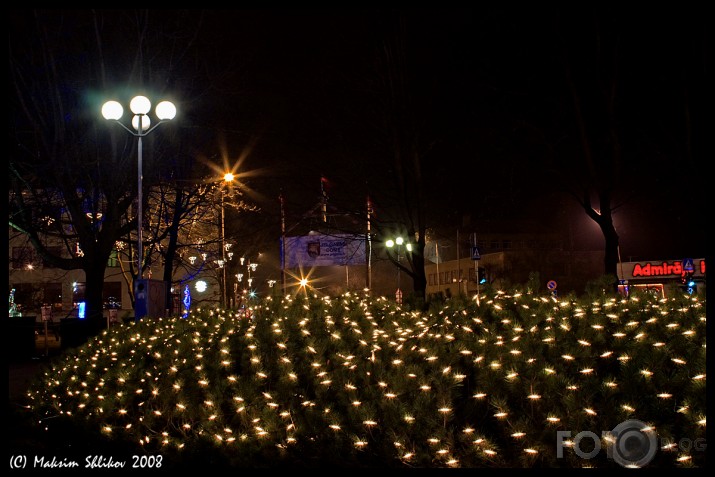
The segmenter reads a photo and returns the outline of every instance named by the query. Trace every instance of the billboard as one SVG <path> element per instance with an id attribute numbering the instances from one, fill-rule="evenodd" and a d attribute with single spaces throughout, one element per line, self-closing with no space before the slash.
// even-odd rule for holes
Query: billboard
<path id="1" fill-rule="evenodd" d="M 283 253 L 286 268 L 329 266 L 362 265 L 366 264 L 366 240 L 365 236 L 349 234 L 335 234 L 331 235 L 315 234 L 314 235 L 285 237 L 285 249 Z"/>

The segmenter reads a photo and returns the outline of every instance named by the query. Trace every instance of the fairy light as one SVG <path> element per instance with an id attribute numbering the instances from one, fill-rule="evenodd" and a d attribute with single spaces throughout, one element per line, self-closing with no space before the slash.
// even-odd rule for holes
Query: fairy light
<path id="1" fill-rule="evenodd" d="M 659 348 L 668 340 L 650 342 L 646 336 L 659 336 L 667 329 L 692 341 L 699 337 L 704 318 L 687 309 L 676 319 L 683 331 L 665 327 L 669 320 L 618 323 L 629 313 L 624 306 L 634 307 L 632 300 L 596 300 L 589 314 L 570 300 L 500 294 L 495 299 L 509 305 L 509 316 L 487 326 L 473 313 L 446 305 L 436 312 L 408 312 L 390 305 L 384 297 L 370 302 L 343 295 L 337 309 L 346 316 L 334 314 L 330 299 L 308 297 L 321 307 L 320 315 L 310 302 L 285 297 L 266 327 L 271 337 L 267 343 L 259 322 L 246 322 L 235 315 L 216 309 L 194 314 L 180 326 L 190 325 L 189 339 L 176 339 L 175 325 L 166 319 L 151 327 L 138 323 L 130 326 L 139 332 L 125 334 L 127 349 L 121 352 L 122 343 L 105 335 L 68 362 L 67 371 L 54 370 L 45 381 L 45 390 L 29 394 L 35 403 L 45 396 L 61 413 L 102 416 L 103 411 L 96 403 L 117 403 L 120 410 L 104 413 L 105 427 L 122 430 L 148 450 L 166 445 L 181 448 L 203 434 L 222 447 L 247 440 L 283 449 L 299 439 L 293 414 L 317 412 L 327 416 L 323 431 L 332 435 L 360 424 L 365 432 L 395 433 L 395 438 L 387 443 L 404 462 L 438 458 L 439 465 L 458 466 L 465 460 L 455 442 L 457 432 L 473 441 L 484 460 L 495 458 L 498 449 L 479 436 L 473 426 L 466 426 L 449 387 L 485 369 L 511 381 L 521 376 L 533 386 L 521 399 L 528 399 L 534 418 L 554 428 L 568 428 L 575 415 L 571 410 L 561 415 L 545 412 L 542 401 L 551 406 L 551 386 L 564 387 L 577 399 L 618 387 L 619 369 L 631 371 L 631 366 L 617 366 L 615 375 L 600 372 L 604 359 L 618 356 L 615 352 L 596 348 L 619 332 L 628 331 L 628 354 L 619 349 L 618 362 L 641 362 L 643 346 Z M 537 456 L 546 443 L 530 427 L 512 428 L 522 412 L 506 407 L 513 384 L 505 388 L 492 379 L 480 383 L 472 393 L 476 406 L 494 406 L 493 414 L 519 444 L 501 454 Z M 421 427 L 437 441 L 425 456 L 390 421 L 386 406 L 400 406 L 403 426 L 415 423 L 423 411 L 415 402 L 432 403 L 432 410 L 443 419 L 420 419 Z M 706 378 L 703 367 L 693 353 L 704 351 L 704 345 L 681 350 L 665 363 L 689 370 L 667 387 L 689 382 L 701 384 Z M 215 386 L 244 390 L 246 400 L 233 398 L 241 422 L 252 422 L 246 432 L 231 433 L 222 412 Z M 691 416 L 688 422 L 705 427 L 705 413 L 698 400 L 660 389 L 651 395 L 680 404 L 670 410 Z M 585 415 L 609 419 L 610 412 L 635 414 L 634 404 L 620 402 L 610 410 L 593 407 L 582 408 Z M 348 396 L 343 402 L 353 403 L 348 413 L 325 411 L 326 396 Z M 611 309 L 612 321 L 576 326 L 576 318 L 605 316 L 602 309 Z M 529 315 L 517 316 L 518 312 L 543 305 L 556 315 L 525 326 L 521 324 L 539 317 L 540 310 L 528 310 Z M 522 357 L 532 343 L 561 350 Z M 635 371 L 660 387 L 659 370 L 643 368 Z M 229 374 L 235 361 L 251 363 L 250 373 Z M 358 450 L 374 441 L 360 435 L 349 438 Z M 187 421 L 173 424 L 184 433 L 176 437 L 166 423 L 173 417 Z M 254 310 L 270 320 L 274 308 L 258 306 Z M 167 407 L 161 403 L 164 388 L 173 390 Z M 198 418 L 197 405 L 214 411 Z M 144 356 L 152 356 L 152 368 L 141 365 Z M 587 377 L 603 374 L 610 380 L 598 381 Z M 317 394 L 306 393 L 304 386 L 317 387 Z M 362 342 L 342 339 L 347 334 L 358 339 L 364 335 Z M 186 393 L 185 388 L 200 390 L 198 396 Z M 638 349 L 630 347 L 637 339 L 642 343 Z M 294 315 L 290 309 L 311 310 Z M 467 341 L 463 340 L 470 332 L 478 335 Z M 266 350 L 277 351 L 269 361 Z M 276 423 L 279 419 L 281 432 L 275 434 Z M 665 306 L 650 313 L 663 314 Z M 417 360 L 425 360 L 422 367 L 414 365 Z M 647 332 L 637 328 L 648 323 Z M 692 371 L 684 367 L 697 362 Z M 129 409 L 141 410 L 134 417 Z"/>

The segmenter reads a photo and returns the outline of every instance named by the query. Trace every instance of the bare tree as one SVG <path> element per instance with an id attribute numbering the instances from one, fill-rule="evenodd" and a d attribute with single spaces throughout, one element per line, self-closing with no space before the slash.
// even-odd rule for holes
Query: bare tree
<path id="1" fill-rule="evenodd" d="M 99 114 L 102 99 L 98 91 L 109 94 L 120 71 L 126 71 L 129 78 L 125 84 L 165 84 L 191 41 L 176 34 L 175 43 L 181 46 L 165 57 L 161 67 L 145 67 L 147 55 L 160 45 L 156 37 L 167 29 L 152 30 L 150 15 L 145 11 L 128 11 L 123 14 L 88 11 L 29 11 L 14 11 L 9 46 L 9 63 L 12 95 L 11 137 L 13 142 L 9 164 L 9 221 L 12 228 L 26 235 L 43 260 L 61 269 L 80 269 L 85 271 L 87 315 L 93 330 L 101 326 L 104 273 L 107 262 L 117 243 L 127 239 L 137 227 L 136 218 L 132 211 L 137 195 L 134 139 L 119 131 L 109 131 Z M 150 136 L 146 142 L 152 158 L 146 166 L 149 186 L 157 176 L 157 164 L 168 155 L 162 148 L 167 141 L 156 141 Z M 130 40 L 125 37 L 132 27 L 137 35 Z M 55 247 L 62 243 L 61 252 Z"/>

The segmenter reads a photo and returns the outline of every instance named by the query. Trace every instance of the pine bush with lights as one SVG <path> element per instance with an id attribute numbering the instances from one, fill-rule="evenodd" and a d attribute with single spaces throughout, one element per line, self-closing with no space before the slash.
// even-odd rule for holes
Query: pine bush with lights
<path id="1" fill-rule="evenodd" d="M 625 297 L 604 295 L 558 298 L 515 288 L 509 292 L 495 291 L 470 300 L 457 297 L 423 311 L 408 310 L 389 300 L 349 292 L 337 298 L 296 296 L 267 299 L 252 308 L 250 317 L 219 309 L 192 311 L 188 318 L 148 319 L 114 328 L 52 361 L 27 394 L 33 414 L 46 430 L 72 422 L 138 454 L 161 455 L 165 467 L 222 465 L 240 467 L 620 467 L 608 454 L 609 436 L 604 434 L 601 451 L 589 459 L 580 458 L 575 449 L 588 453 L 596 443 L 572 440 L 581 430 L 601 434 L 632 418 L 648 425 L 641 433 L 657 436 L 657 451 L 646 465 L 660 467 L 705 467 L 705 452 L 687 443 L 704 442 L 706 422 L 706 301 L 689 296 L 662 299 L 648 294 Z M 558 446 L 557 431 L 571 431 Z"/>

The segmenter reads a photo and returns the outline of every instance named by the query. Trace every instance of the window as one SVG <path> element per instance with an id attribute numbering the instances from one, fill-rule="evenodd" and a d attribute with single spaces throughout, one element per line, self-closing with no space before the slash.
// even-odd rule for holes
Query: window
<path id="1" fill-rule="evenodd" d="M 73 282 L 73 297 L 72 299 L 74 307 L 77 307 L 79 302 L 85 301 L 85 296 L 86 284 L 83 282 Z"/>
<path id="2" fill-rule="evenodd" d="M 512 244 L 511 240 L 504 240 L 502 243 L 502 245 L 503 249 L 507 250 L 512 248 Z"/>
<path id="3" fill-rule="evenodd" d="M 115 268 L 119 267 L 119 262 L 118 253 L 116 249 L 113 249 L 108 260 L 107 267 L 110 268 Z"/>
<path id="4" fill-rule="evenodd" d="M 439 285 L 445 284 L 444 283 L 444 272 L 439 272 Z"/>
<path id="5" fill-rule="evenodd" d="M 62 310 L 62 283 L 47 283 L 43 285 L 43 302 L 51 305 L 54 310 Z"/>
<path id="6" fill-rule="evenodd" d="M 31 247 L 13 247 L 12 252 L 12 269 L 30 269 L 39 265 L 34 249 Z"/>
<path id="7" fill-rule="evenodd" d="M 500 242 L 497 240 L 492 240 L 490 243 L 490 248 L 496 250 L 500 249 Z"/>
<path id="8" fill-rule="evenodd" d="M 39 310 L 42 305 L 46 303 L 51 305 L 56 310 L 62 310 L 62 283 L 18 283 L 14 285 L 15 290 L 15 301 L 22 311 Z"/>
<path id="9" fill-rule="evenodd" d="M 50 246 L 52 247 L 47 247 L 48 249 L 49 254 L 53 256 L 60 257 L 62 256 L 62 247 L 56 246 Z M 43 259 L 42 264 L 43 268 L 56 268 L 55 266 L 48 262 Z"/>
<path id="10" fill-rule="evenodd" d="M 38 310 L 41 303 L 42 295 L 42 291 L 39 284 L 29 283 L 14 283 L 15 293 L 14 300 L 18 308 L 23 314 L 30 310 Z"/>
<path id="11" fill-rule="evenodd" d="M 121 304 L 122 292 L 122 282 L 105 282 L 103 289 L 103 302 L 105 305 L 111 302 L 117 302 Z"/>

